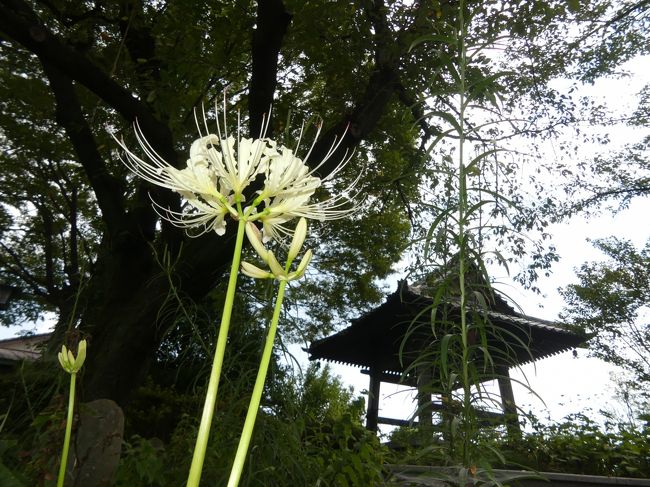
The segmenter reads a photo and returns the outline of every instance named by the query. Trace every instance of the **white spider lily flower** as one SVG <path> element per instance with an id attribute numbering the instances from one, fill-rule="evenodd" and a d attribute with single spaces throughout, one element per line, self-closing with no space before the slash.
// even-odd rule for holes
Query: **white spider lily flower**
<path id="1" fill-rule="evenodd" d="M 209 132 L 204 110 L 202 125 L 195 111 L 195 121 L 200 137 L 192 143 L 185 168 L 177 169 L 166 162 L 153 148 L 144 136 L 137 121 L 135 125 L 136 138 L 148 161 L 143 160 L 127 148 L 124 142 L 116 139 L 127 156 L 122 160 L 130 170 L 143 179 L 153 184 L 170 189 L 180 194 L 184 201 L 183 210 L 179 212 L 164 208 L 154 203 L 160 216 L 177 226 L 185 228 L 202 228 L 199 234 L 213 231 L 222 236 L 226 229 L 226 217 L 229 213 L 234 218 L 241 217 L 238 204 L 245 200 L 243 193 L 259 173 L 263 173 L 268 163 L 269 155 L 275 153 L 272 143 L 263 137 L 268 125 L 268 118 L 263 122 L 262 135 L 259 139 L 241 138 L 241 124 L 238 123 L 237 138 L 228 135 L 225 129 L 226 112 L 224 100 L 224 132 L 217 120 L 217 135 Z M 204 134 L 201 125 L 206 129 Z"/>
<path id="2" fill-rule="evenodd" d="M 187 228 L 204 227 L 203 233 L 213 229 L 219 236 L 225 234 L 225 215 L 238 215 L 233 205 L 234 199 L 230 189 L 220 175 L 212 162 L 217 157 L 213 154 L 217 152 L 212 146 L 217 136 L 208 136 L 195 140 L 190 149 L 190 156 L 184 169 L 177 169 L 166 162 L 159 156 L 146 140 L 137 122 L 135 128 L 136 137 L 149 162 L 140 158 L 128 149 L 123 141 L 117 140 L 127 156 L 122 161 L 131 171 L 148 182 L 174 191 L 181 195 L 185 202 L 183 212 L 176 212 L 159 206 L 154 202 L 160 215 L 176 226 Z"/>
<path id="3" fill-rule="evenodd" d="M 135 128 L 136 138 L 148 160 L 142 159 L 129 150 L 122 141 L 118 140 L 126 155 L 123 161 L 132 172 L 152 184 L 173 190 L 182 197 L 182 210 L 178 211 L 163 207 L 154 202 L 159 215 L 177 226 L 188 229 L 199 229 L 198 235 L 211 231 L 223 236 L 226 230 L 227 216 L 248 221 L 259 221 L 262 225 L 262 241 L 276 240 L 281 242 L 294 231 L 285 225 L 292 219 L 303 217 L 321 221 L 342 218 L 357 210 L 360 205 L 356 200 L 355 188 L 361 177 L 361 172 L 354 181 L 338 195 L 322 201 L 310 202 L 317 189 L 330 180 L 349 163 L 350 157 L 344 157 L 340 164 L 325 178 L 316 177 L 315 173 L 339 148 L 342 138 L 335 139 L 322 161 L 311 170 L 306 162 L 314 147 L 321 129 L 319 125 L 310 149 L 302 160 L 294 154 L 294 150 L 284 147 L 265 137 L 269 118 L 264 119 L 259 139 L 242 138 L 239 120 L 236 137 L 227 134 L 225 100 L 224 99 L 223 126 L 217 121 L 217 134 L 210 133 L 204 110 L 202 123 L 194 115 L 200 137 L 192 143 L 185 168 L 178 169 L 170 165 L 159 156 L 144 136 L 136 121 Z M 245 191 L 259 175 L 264 175 L 264 185 L 250 205 L 243 209 Z M 304 129 L 303 125 L 295 150 L 299 149 Z"/>
<path id="4" fill-rule="evenodd" d="M 78 346 L 77 357 L 75 358 L 72 351 L 68 350 L 65 345 L 62 345 L 61 352 L 58 353 L 58 360 L 64 370 L 70 374 L 76 374 L 81 368 L 85 362 L 87 345 L 86 340 L 81 340 Z"/>
<path id="5" fill-rule="evenodd" d="M 152 200 L 152 203 L 156 208 L 157 213 L 174 225 L 182 228 L 191 229 L 201 228 L 202 230 L 192 236 L 201 235 L 210 231 L 214 231 L 219 235 L 225 234 L 226 228 L 225 216 L 230 215 L 235 218 L 239 215 L 230 204 L 221 204 L 221 202 L 213 199 L 208 199 L 204 200 L 191 194 L 184 195 L 186 203 L 181 212 L 174 211 L 164 207 Z M 227 200 L 232 203 L 232 197 Z"/>
<path id="6" fill-rule="evenodd" d="M 238 115 L 237 138 L 227 134 L 226 109 L 226 103 L 224 98 L 223 119 L 223 132 L 217 115 L 217 135 L 211 134 L 207 122 L 205 111 L 203 111 L 203 125 L 205 129 L 206 135 L 196 141 L 206 140 L 205 155 L 218 174 L 227 189 L 233 193 L 236 202 L 241 202 L 245 200 L 243 192 L 258 175 L 263 172 L 267 164 L 269 154 L 274 154 L 272 142 L 264 137 L 268 127 L 269 117 L 263 117 L 261 134 L 258 139 L 247 138 L 241 137 L 241 123 Z M 198 131 L 202 132 L 201 127 L 195 112 L 195 120 Z M 216 105 L 214 110 L 218 112 Z"/>
<path id="7" fill-rule="evenodd" d="M 281 146 L 279 151 L 275 150 L 270 153 L 270 160 L 266 170 L 266 175 L 264 187 L 260 197 L 268 196 L 275 197 L 283 194 L 289 191 L 292 193 L 299 190 L 311 194 L 320 186 L 321 182 L 320 178 L 313 176 L 307 165 L 299 158 L 295 156 L 291 149 Z"/>
<path id="8" fill-rule="evenodd" d="M 210 137 L 204 137 L 195 141 L 192 145 L 190 151 L 190 157 L 187 161 L 186 168 L 179 170 L 170 165 L 156 153 L 145 138 L 137 122 L 134 127 L 136 138 L 150 162 L 144 161 L 128 149 L 123 141 L 115 139 L 124 150 L 127 157 L 122 160 L 129 169 L 143 179 L 153 184 L 173 190 L 185 197 L 192 195 L 199 195 L 203 197 L 211 197 L 225 204 L 227 195 L 221 192 L 225 188 L 219 188 L 219 179 L 214 167 L 212 167 L 206 155 Z"/>
<path id="9" fill-rule="evenodd" d="M 292 236 L 292 231 L 284 225 L 295 217 L 301 217 L 323 221 L 343 218 L 358 210 L 361 204 L 356 187 L 362 176 L 362 170 L 350 185 L 335 196 L 322 201 L 309 202 L 317 189 L 327 183 L 345 167 L 352 156 L 345 157 L 327 177 L 322 179 L 313 175 L 337 150 L 342 140 L 335 140 L 324 158 L 315 168 L 310 170 L 306 163 L 320 132 L 320 126 L 304 161 L 294 155 L 293 151 L 284 147 L 269 156 L 264 187 L 253 204 L 263 201 L 266 207 L 251 219 L 259 220 L 263 225 L 263 241 L 267 242 L 272 239 L 282 241 L 284 236 Z"/>

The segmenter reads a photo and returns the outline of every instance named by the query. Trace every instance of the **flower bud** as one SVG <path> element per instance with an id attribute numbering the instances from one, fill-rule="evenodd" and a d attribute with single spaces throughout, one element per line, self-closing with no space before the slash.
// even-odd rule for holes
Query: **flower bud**
<path id="1" fill-rule="evenodd" d="M 65 345 L 62 345 L 61 352 L 58 353 L 58 359 L 63 369 L 70 374 L 76 374 L 81 368 L 85 362 L 87 345 L 86 340 L 81 340 L 78 347 L 78 351 L 76 359 L 71 351 L 67 349 Z"/>
<path id="2" fill-rule="evenodd" d="M 78 371 L 84 364 L 86 358 L 86 354 L 87 344 L 86 340 L 81 340 L 79 343 L 77 357 L 75 361 L 75 367 L 76 365 Z"/>
<path id="3" fill-rule="evenodd" d="M 275 276 L 275 277 L 279 279 L 286 276 L 287 274 L 283 267 L 279 263 L 274 255 L 272 251 L 268 251 L 268 263 L 271 271 Z"/>
<path id="4" fill-rule="evenodd" d="M 313 256 L 313 251 L 310 249 L 305 252 L 305 253 L 300 262 L 295 272 L 290 275 L 290 280 L 294 280 L 299 279 L 304 275 L 307 268 Z"/>
<path id="5" fill-rule="evenodd" d="M 268 261 L 268 251 L 264 246 L 262 242 L 262 238 L 261 233 L 255 224 L 251 222 L 248 222 L 245 228 L 246 234 L 250 243 L 261 258 L 266 262 Z"/>
<path id="6" fill-rule="evenodd" d="M 302 247 L 307 234 L 307 222 L 305 218 L 301 217 L 295 229 L 293 237 L 288 253 L 287 259 L 289 263 L 293 261 L 297 256 Z"/>
<path id="7" fill-rule="evenodd" d="M 254 265 L 247 262 L 241 262 L 241 272 L 250 277 L 258 279 L 273 278 L 274 276 L 269 272 L 261 269 Z"/>

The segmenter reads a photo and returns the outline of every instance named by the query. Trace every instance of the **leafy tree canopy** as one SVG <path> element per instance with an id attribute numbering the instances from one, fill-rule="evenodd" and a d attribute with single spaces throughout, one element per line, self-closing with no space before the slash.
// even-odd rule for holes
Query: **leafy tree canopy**
<path id="1" fill-rule="evenodd" d="M 592 262 L 583 264 L 577 272 L 579 283 L 568 286 L 563 292 L 567 305 L 565 316 L 592 336 L 590 347 L 592 354 L 631 372 L 637 390 L 645 391 L 650 380 L 650 241 L 643 248 L 637 248 L 630 241 L 612 237 L 593 241 L 594 246 L 603 252 L 609 258 L 603 262 Z"/>
<path id="2" fill-rule="evenodd" d="M 412 229 L 421 224 L 420 190 L 445 195 L 444 165 L 430 160 L 427 145 L 446 129 L 425 116 L 430 110 L 453 112 L 455 46 L 449 43 L 459 11 L 456 2 L 402 2 L 387 0 L 332 2 L 277 0 L 215 2 L 130 0 L 69 2 L 54 0 L 0 0 L 0 124 L 1 130 L 0 279 L 20 288 L 20 297 L 2 317 L 5 325 L 31 320 L 45 311 L 54 311 L 59 318 L 52 343 L 58 345 L 66 331 L 76 326 L 91 339 L 84 386 L 86 398 L 111 397 L 123 403 L 144 376 L 153 357 L 170 330 L 189 325 L 177 302 L 219 301 L 211 292 L 221 280 L 231 254 L 232 235 L 190 238 L 157 216 L 150 199 L 171 210 L 180 208 L 179 196 L 134 179 L 121 163 L 113 132 L 135 148 L 132 126 L 136 120 L 154 149 L 169 163 L 182 167 L 195 132 L 193 113 L 204 102 L 208 108 L 227 91 L 232 123 L 239 109 L 249 134 L 258 135 L 263 115 L 274 105 L 268 136 L 287 141 L 295 140 L 300 122 L 316 115 L 324 121 L 322 136 L 313 148 L 310 163 L 318 163 L 337 137 L 343 137 L 339 151 L 319 170 L 324 176 L 346 152 L 356 151 L 352 162 L 340 176 L 341 186 L 364 171 L 362 187 L 366 199 L 362 210 L 352 220 L 314 228 L 317 278 L 298 288 L 294 299 L 307 303 L 312 325 L 306 336 L 326 332 L 335 317 L 380 299 L 376 279 L 386 276 L 398 260 Z M 648 2 L 557 2 L 468 2 L 466 17 L 472 21 L 467 44 L 478 47 L 469 70 L 471 97 L 502 118 L 526 111 L 514 133 L 533 136 L 573 122 L 571 100 L 551 88 L 548 81 L 563 75 L 587 82 L 614 71 L 621 62 L 646 51 Z M 475 137 L 479 143 L 511 135 L 491 132 Z M 520 216 L 513 224 L 527 228 L 531 223 Z M 489 56 L 486 47 L 504 52 L 502 56 Z M 510 242 L 521 256 L 521 240 Z M 504 65 L 511 74 L 501 76 Z"/>

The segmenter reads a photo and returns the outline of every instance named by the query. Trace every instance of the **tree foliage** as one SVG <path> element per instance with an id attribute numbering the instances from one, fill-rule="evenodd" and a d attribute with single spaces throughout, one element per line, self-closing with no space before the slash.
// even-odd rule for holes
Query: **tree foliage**
<path id="1" fill-rule="evenodd" d="M 563 295 L 567 303 L 565 317 L 594 337 L 590 341 L 591 354 L 609 362 L 623 367 L 632 373 L 637 390 L 644 390 L 650 380 L 650 241 L 643 248 L 636 248 L 630 241 L 613 237 L 594 241 L 594 246 L 603 252 L 608 259 L 602 262 L 584 263 L 577 272 L 579 283 L 571 285 L 564 289 Z"/>
<path id="2" fill-rule="evenodd" d="M 59 314 L 55 342 L 71 326 L 79 325 L 92 339 L 85 389 L 90 397 L 125 398 L 141 378 L 161 340 L 178 318 L 168 297 L 172 289 L 186 299 L 201 301 L 220 279 L 228 259 L 230 239 L 211 235 L 191 240 L 156 216 L 149 197 L 165 207 L 178 208 L 177 197 L 132 179 L 117 158 L 116 145 L 108 132 L 117 132 L 132 144 L 131 124 L 136 120 L 160 155 L 173 164 L 181 160 L 195 132 L 192 111 L 205 101 L 209 106 L 227 87 L 229 103 L 246 113 L 250 132 L 257 135 L 262 116 L 274 104 L 274 117 L 267 135 L 294 140 L 301 121 L 314 114 L 325 120 L 324 135 L 313 148 L 311 160 L 317 163 L 336 136 L 344 139 L 332 163 L 357 146 L 355 161 L 341 183 L 368 167 L 366 196 L 379 195 L 355 220 L 376 222 L 385 237 L 380 242 L 358 237 L 357 223 L 343 224 L 322 236 L 321 271 L 350 269 L 335 291 L 344 298 L 330 301 L 323 318 L 380 297 L 374 278 L 388 274 L 408 229 L 397 193 L 411 195 L 416 185 L 405 188 L 375 177 L 374 172 L 403 173 L 403 165 L 417 163 L 411 120 L 399 117 L 404 108 L 394 97 L 400 57 L 405 55 L 407 40 L 423 28 L 414 20 L 428 16 L 428 6 L 386 8 L 380 3 L 327 5 L 323 3 L 239 2 L 200 6 L 192 2 L 159 3 L 131 1 L 104 3 L 24 2 L 20 0 L 2 3 L 3 111 L 3 186 L 21 188 L 15 194 L 3 194 L 2 275 L 5 280 L 21 288 L 21 298 L 3 319 L 12 324 L 51 309 Z M 387 21 L 400 11 L 408 13 L 398 31 L 386 30 Z M 174 263 L 170 280 L 158 264 L 166 255 Z M 382 159 L 386 139 L 395 157 Z M 367 260 L 371 246 L 386 245 Z M 398 47 L 388 41 L 401 36 Z M 413 172 L 405 180 L 418 178 Z"/>
<path id="3" fill-rule="evenodd" d="M 192 239 L 158 217 L 150 201 L 172 209 L 180 207 L 178 196 L 133 178 L 120 162 L 114 133 L 134 147 L 132 124 L 136 121 L 157 152 L 171 164 L 182 166 L 195 133 L 193 111 L 204 102 L 208 108 L 227 91 L 232 117 L 239 110 L 251 136 L 258 135 L 263 114 L 274 106 L 268 136 L 287 141 L 295 140 L 300 122 L 314 116 L 323 119 L 323 134 L 312 150 L 310 162 L 316 164 L 337 137 L 343 138 L 338 152 L 318 171 L 325 176 L 345 153 L 355 152 L 353 162 L 340 176 L 342 185 L 362 171 L 366 205 L 352 220 L 316 229 L 313 237 L 317 255 L 315 279 L 297 288 L 290 299 L 306 306 L 310 327 L 286 328 L 287 336 L 304 339 L 329 330 L 335 319 L 381 298 L 377 278 L 385 277 L 397 262 L 413 227 L 420 224 L 420 191 L 445 195 L 444 165 L 436 153 L 427 153 L 427 143 L 444 134 L 445 126 L 425 117 L 430 110 L 453 111 L 455 47 L 446 41 L 459 13 L 456 2 L 403 2 L 388 0 L 333 2 L 275 0 L 219 2 L 130 0 L 69 2 L 58 0 L 1 0 L 0 5 L 0 136 L 3 190 L 0 202 L 0 279 L 20 288 L 19 298 L 1 318 L 6 325 L 27 321 L 52 310 L 59 317 L 52 343 L 55 348 L 70 329 L 77 328 L 90 339 L 87 370 L 82 382 L 85 398 L 111 397 L 123 404 L 141 381 L 162 342 L 176 331 L 188 337 L 188 316 L 177 303 L 213 304 L 219 300 L 210 291 L 218 287 L 231 254 L 232 236 L 207 235 Z M 472 100 L 493 108 L 503 120 L 524 107 L 532 110 L 512 132 L 493 131 L 476 139 L 477 144 L 522 134 L 552 133 L 554 128 L 571 122 L 569 102 L 550 87 L 549 81 L 563 72 L 588 82 L 648 47 L 637 42 L 647 20 L 648 2 L 595 2 L 589 7 L 559 0 L 550 2 L 467 2 L 473 21 L 467 45 L 504 46 L 504 57 L 478 55 L 467 74 Z M 511 222 L 523 228 L 543 229 L 546 223 L 521 216 Z M 495 77 L 502 61 L 518 76 Z M 508 243 L 520 257 L 526 251 L 519 240 Z M 574 32 L 578 32 L 558 43 L 559 33 Z M 535 250 L 544 268 L 545 252 Z M 428 35 L 432 43 L 414 43 Z"/>

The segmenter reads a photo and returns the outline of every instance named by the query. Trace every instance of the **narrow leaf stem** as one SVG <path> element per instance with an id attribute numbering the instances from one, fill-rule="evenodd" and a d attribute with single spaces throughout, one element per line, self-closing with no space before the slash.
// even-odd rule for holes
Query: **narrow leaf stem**
<path id="1" fill-rule="evenodd" d="M 463 430 L 462 445 L 463 466 L 469 467 L 471 462 L 470 441 L 472 431 L 471 388 L 469 373 L 469 353 L 467 311 L 467 284 L 465 279 L 467 270 L 466 265 L 468 242 L 466 232 L 466 224 L 468 204 L 467 174 L 464 162 L 465 137 L 464 126 L 465 110 L 467 105 L 466 98 L 466 76 L 467 60 L 466 43 L 467 31 L 464 16 L 465 1 L 461 0 L 459 4 L 459 99 L 459 137 L 458 141 L 459 151 L 459 194 L 458 215 L 459 267 L 460 318 L 461 324 L 462 359 L 463 411 L 462 432 Z"/>
<path id="2" fill-rule="evenodd" d="M 227 487 L 237 487 L 243 470 L 258 411 L 272 353 L 273 346 L 282 306 L 287 281 L 280 281 L 274 312 L 267 336 L 255 384 L 249 405 L 238 447 L 228 483 Z"/>
<path id="3" fill-rule="evenodd" d="M 62 454 L 57 483 L 57 487 L 63 487 L 64 483 L 68 457 L 74 411 L 76 380 L 76 373 L 71 373 L 68 408 L 65 434 Z"/>
<path id="4" fill-rule="evenodd" d="M 221 322 L 210 376 L 200 424 L 187 483 L 187 487 L 198 487 L 200 480 L 208 442 L 217 396 L 219 381 L 225 352 L 239 269 L 246 223 L 244 218 L 239 219 L 235 247 Z"/>

